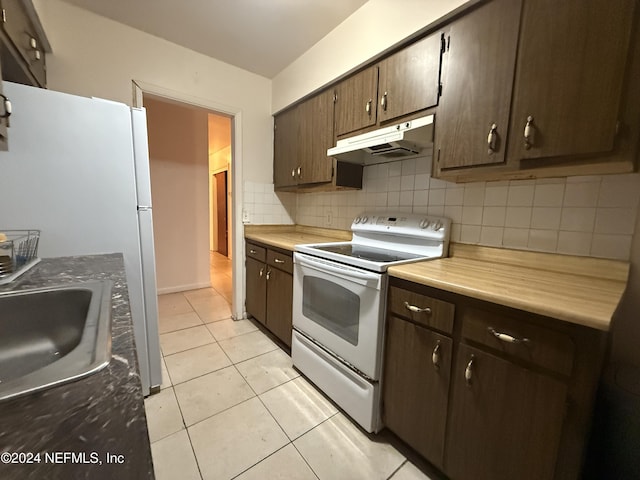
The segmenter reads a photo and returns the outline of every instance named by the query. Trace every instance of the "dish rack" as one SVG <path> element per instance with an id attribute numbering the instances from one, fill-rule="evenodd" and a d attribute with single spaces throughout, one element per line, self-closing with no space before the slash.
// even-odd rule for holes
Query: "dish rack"
<path id="1" fill-rule="evenodd" d="M 38 246 L 40 234 L 40 230 L 0 230 L 0 285 L 8 283 L 14 280 L 38 263 L 40 260 L 37 256 Z"/>

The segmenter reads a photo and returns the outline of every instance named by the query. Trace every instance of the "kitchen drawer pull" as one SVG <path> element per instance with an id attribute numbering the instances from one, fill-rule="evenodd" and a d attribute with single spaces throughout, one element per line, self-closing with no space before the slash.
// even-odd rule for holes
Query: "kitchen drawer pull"
<path id="1" fill-rule="evenodd" d="M 436 370 L 439 370 L 440 366 L 440 356 L 441 342 L 438 340 L 434 349 L 432 353 L 432 362 Z"/>
<path id="2" fill-rule="evenodd" d="M 533 124 L 533 120 L 534 120 L 532 116 L 528 116 L 524 131 L 524 140 L 525 138 L 524 147 L 526 150 L 530 149 L 534 143 L 534 139 L 535 127 Z"/>
<path id="3" fill-rule="evenodd" d="M 530 340 L 527 338 L 520 338 L 514 337 L 510 335 L 496 331 L 493 327 L 488 327 L 487 330 L 496 338 L 502 341 L 507 343 L 518 344 L 529 344 Z"/>
<path id="4" fill-rule="evenodd" d="M 412 312 L 417 313 L 425 313 L 429 316 L 432 312 L 431 308 L 429 307 L 422 308 L 414 305 L 409 304 L 406 300 L 404 304 L 406 308 L 407 309 Z"/>
<path id="5" fill-rule="evenodd" d="M 381 99 L 381 103 L 380 101 L 381 107 L 383 108 L 383 112 L 387 110 L 387 98 L 388 92 L 385 91 Z"/>
<path id="6" fill-rule="evenodd" d="M 274 262 L 278 264 L 282 264 L 286 263 L 285 260 L 281 260 L 281 259 L 276 258 L 275 257 Z"/>
<path id="7" fill-rule="evenodd" d="M 371 111 L 372 101 L 370 98 L 369 101 L 366 103 L 365 110 L 368 115 L 371 116 Z"/>
<path id="8" fill-rule="evenodd" d="M 256 254 L 257 252 L 256 250 L 252 249 L 250 249 L 250 254 Z"/>
<path id="9" fill-rule="evenodd" d="M 488 154 L 492 154 L 495 153 L 497 146 L 497 126 L 494 122 L 490 128 L 490 132 L 489 132 L 487 141 L 488 145 Z"/>
<path id="10" fill-rule="evenodd" d="M 473 371 L 475 356 L 471 354 L 471 358 L 468 363 L 465 369 L 464 374 L 465 381 L 467 386 L 470 387 L 472 383 Z"/>

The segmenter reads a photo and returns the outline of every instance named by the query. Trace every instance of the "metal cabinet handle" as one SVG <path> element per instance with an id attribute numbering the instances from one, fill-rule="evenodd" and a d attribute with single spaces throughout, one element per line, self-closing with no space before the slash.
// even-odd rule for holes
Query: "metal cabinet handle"
<path id="1" fill-rule="evenodd" d="M 373 100 L 369 99 L 365 106 L 365 110 L 368 115 L 371 116 L 371 111 L 372 101 Z"/>
<path id="2" fill-rule="evenodd" d="M 2 101 L 4 108 L 4 113 L 0 114 L 0 118 L 8 118 L 12 113 L 12 105 L 10 100 L 4 95 L 0 93 L 0 98 L 2 98 L 3 102 Z"/>
<path id="3" fill-rule="evenodd" d="M 465 369 L 464 374 L 465 381 L 467 386 L 470 387 L 472 383 L 473 372 L 475 356 L 471 354 L 471 357 Z"/>
<path id="4" fill-rule="evenodd" d="M 383 111 L 386 111 L 387 109 L 387 98 L 388 92 L 387 94 L 386 90 L 381 98 L 381 100 L 380 104 L 383 109 Z"/>
<path id="5" fill-rule="evenodd" d="M 36 38 L 32 37 L 30 39 L 30 47 L 35 50 L 35 49 L 39 48 L 37 46 L 37 42 Z"/>
<path id="6" fill-rule="evenodd" d="M 282 259 L 275 258 L 274 261 L 275 263 L 280 264 L 284 264 L 285 262 L 285 260 L 280 260 Z"/>
<path id="7" fill-rule="evenodd" d="M 292 169 L 291 174 L 292 178 L 295 178 L 296 172 L 295 174 L 295 169 Z"/>
<path id="8" fill-rule="evenodd" d="M 436 370 L 439 370 L 440 366 L 440 360 L 441 360 L 440 356 L 441 342 L 438 340 L 434 349 L 433 348 L 432 357 L 432 363 Z"/>
<path id="9" fill-rule="evenodd" d="M 487 329 L 494 337 L 504 342 L 514 344 L 529 344 L 530 340 L 527 338 L 519 338 L 500 332 L 496 331 L 493 327 L 489 326 Z"/>
<path id="10" fill-rule="evenodd" d="M 533 124 L 534 120 L 532 116 L 528 116 L 524 131 L 524 137 L 525 141 L 524 144 L 524 148 L 528 150 L 534 145 L 534 141 L 535 127 Z"/>
<path id="11" fill-rule="evenodd" d="M 264 273 L 264 268 L 261 268 L 259 272 L 259 276 L 262 277 Z"/>
<path id="12" fill-rule="evenodd" d="M 431 308 L 427 307 L 423 308 L 413 305 L 412 305 L 405 301 L 404 304 L 406 309 L 407 309 L 412 312 L 417 313 L 425 313 L 429 316 L 432 312 Z"/>
<path id="13" fill-rule="evenodd" d="M 497 145 L 497 126 L 494 122 L 490 128 L 490 132 L 489 132 L 487 141 L 488 145 L 488 154 L 492 154 L 495 153 Z"/>
<path id="14" fill-rule="evenodd" d="M 266 280 L 269 280 L 270 278 L 271 270 L 267 270 L 266 275 Z"/>
<path id="15" fill-rule="evenodd" d="M 257 252 L 256 250 L 252 249 L 250 249 L 250 254 L 256 254 Z"/>
<path id="16" fill-rule="evenodd" d="M 297 175 L 300 179 L 301 175 L 301 170 L 302 172 L 301 166 L 298 166 L 297 171 Z"/>
<path id="17" fill-rule="evenodd" d="M 35 50 L 34 55 L 35 60 L 38 61 L 41 59 L 41 54 L 40 50 Z"/>

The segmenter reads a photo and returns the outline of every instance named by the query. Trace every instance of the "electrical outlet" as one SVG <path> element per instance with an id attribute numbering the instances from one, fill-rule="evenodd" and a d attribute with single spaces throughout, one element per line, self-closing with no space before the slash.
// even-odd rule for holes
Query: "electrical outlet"
<path id="1" fill-rule="evenodd" d="M 250 216 L 248 211 L 244 209 L 243 208 L 242 215 L 242 222 L 245 224 L 250 223 Z"/>

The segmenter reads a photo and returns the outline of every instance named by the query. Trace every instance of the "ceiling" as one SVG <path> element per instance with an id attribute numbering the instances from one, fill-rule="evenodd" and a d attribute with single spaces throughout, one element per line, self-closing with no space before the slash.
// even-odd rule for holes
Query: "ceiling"
<path id="1" fill-rule="evenodd" d="M 62 0 L 72 4 L 214 58 L 266 77 L 272 78 L 322 38 L 368 0 L 183 0 L 179 2 L 172 0 Z"/>

